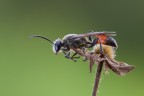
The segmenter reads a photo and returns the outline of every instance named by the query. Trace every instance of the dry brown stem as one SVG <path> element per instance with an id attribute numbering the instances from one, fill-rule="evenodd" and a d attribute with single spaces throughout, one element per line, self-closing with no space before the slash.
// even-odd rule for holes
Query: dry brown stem
<path id="1" fill-rule="evenodd" d="M 87 51 L 85 51 L 85 54 L 83 51 L 73 48 L 72 48 L 74 51 L 86 59 L 90 61 L 90 66 L 89 64 L 90 72 L 92 71 L 92 68 L 95 62 L 97 62 L 98 65 L 97 68 L 96 76 L 93 90 L 92 96 L 96 96 L 97 94 L 98 87 L 101 74 L 102 70 L 103 64 L 105 64 L 106 69 L 110 69 L 115 73 L 118 75 L 124 75 L 135 68 L 134 67 L 133 65 L 128 65 L 128 64 L 123 62 L 119 62 L 114 59 L 110 58 L 105 54 L 104 53 L 102 54 L 92 54 L 91 52 Z"/>

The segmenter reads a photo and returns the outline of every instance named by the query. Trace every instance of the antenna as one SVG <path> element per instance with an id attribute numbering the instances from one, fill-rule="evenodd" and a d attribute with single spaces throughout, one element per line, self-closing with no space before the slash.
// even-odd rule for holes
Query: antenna
<path id="1" fill-rule="evenodd" d="M 52 44 L 54 45 L 54 43 L 52 41 L 45 37 L 38 35 L 33 35 L 29 37 L 32 38 L 36 37 L 44 39 L 48 41 Z"/>

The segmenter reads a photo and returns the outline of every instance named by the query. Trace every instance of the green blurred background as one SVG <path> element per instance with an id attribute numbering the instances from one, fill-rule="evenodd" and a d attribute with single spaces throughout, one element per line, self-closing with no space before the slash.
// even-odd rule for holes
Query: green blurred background
<path id="1" fill-rule="evenodd" d="M 144 17 L 144 0 L 77 0 L 12 0 L 0 0 L 0 96 L 91 96 L 95 76 L 96 66 L 93 68 L 93 72 L 90 75 L 89 71 L 88 62 L 82 62 L 82 58 L 76 63 L 64 58 L 63 54 L 55 55 L 52 51 L 51 44 L 44 40 L 35 38 L 30 40 L 28 37 L 35 34 L 45 36 L 53 40 L 59 37 L 61 38 L 65 35 L 71 33 L 85 33 L 91 30 L 96 31 L 116 31 L 118 35 L 114 38 L 118 41 L 119 46 L 116 59 L 119 61 L 123 61 L 136 66 L 135 70 L 129 73 L 125 76 L 119 76 L 111 72 L 107 75 L 103 72 L 102 76 L 102 80 L 100 84 L 99 89 L 98 96 L 144 96 L 144 80 L 143 69 L 144 65 L 143 52 L 144 47 L 143 43 Z"/>

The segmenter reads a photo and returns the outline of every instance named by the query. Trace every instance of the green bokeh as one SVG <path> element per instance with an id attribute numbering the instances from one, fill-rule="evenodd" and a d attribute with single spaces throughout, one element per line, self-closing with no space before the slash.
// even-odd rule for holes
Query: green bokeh
<path id="1" fill-rule="evenodd" d="M 85 33 L 91 30 L 98 31 L 116 31 L 118 35 L 115 38 L 119 45 L 117 52 L 117 60 L 126 62 L 136 66 L 135 70 L 122 77 L 117 75 L 112 72 L 108 75 L 103 72 L 102 76 L 102 80 L 100 84 L 99 89 L 98 96 L 144 96 L 144 82 L 143 69 L 144 65 L 142 62 L 144 61 L 143 56 L 143 51 L 144 47 L 143 43 L 144 17 L 144 0 L 77 0 L 47 0 L 49 1 L 41 0 L 0 0 L 0 96 L 91 96 L 93 85 L 94 80 L 95 76 L 96 66 L 93 68 L 93 72 L 91 74 L 89 73 L 88 62 L 83 62 L 80 60 L 76 63 L 71 61 L 64 58 L 63 54 L 56 55 L 52 53 L 51 45 L 47 42 L 43 40 L 39 39 L 29 39 L 28 36 L 36 34 L 42 35 L 48 37 L 53 40 L 59 37 L 61 38 L 65 35 L 71 33 Z"/>

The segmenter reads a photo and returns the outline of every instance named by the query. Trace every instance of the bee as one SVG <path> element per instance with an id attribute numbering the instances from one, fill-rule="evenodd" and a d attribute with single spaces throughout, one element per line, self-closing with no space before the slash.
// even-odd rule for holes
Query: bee
<path id="1" fill-rule="evenodd" d="M 84 54 L 87 48 L 91 48 L 95 46 L 95 45 L 100 43 L 100 41 L 99 41 L 100 39 L 102 44 L 112 46 L 116 48 L 118 47 L 116 41 L 110 36 L 115 36 L 115 32 L 89 32 L 91 33 L 79 34 L 69 34 L 65 35 L 62 39 L 59 38 L 57 39 L 53 42 L 49 39 L 45 37 L 38 35 L 34 35 L 31 37 L 36 37 L 44 39 L 48 41 L 53 45 L 52 48 L 54 53 L 57 54 L 61 51 L 64 53 L 65 57 L 72 60 L 76 62 L 79 57 L 80 59 L 80 56 L 76 56 L 77 54 L 77 52 L 75 52 L 71 57 L 71 53 L 73 50 L 74 49 L 82 50 Z"/>

